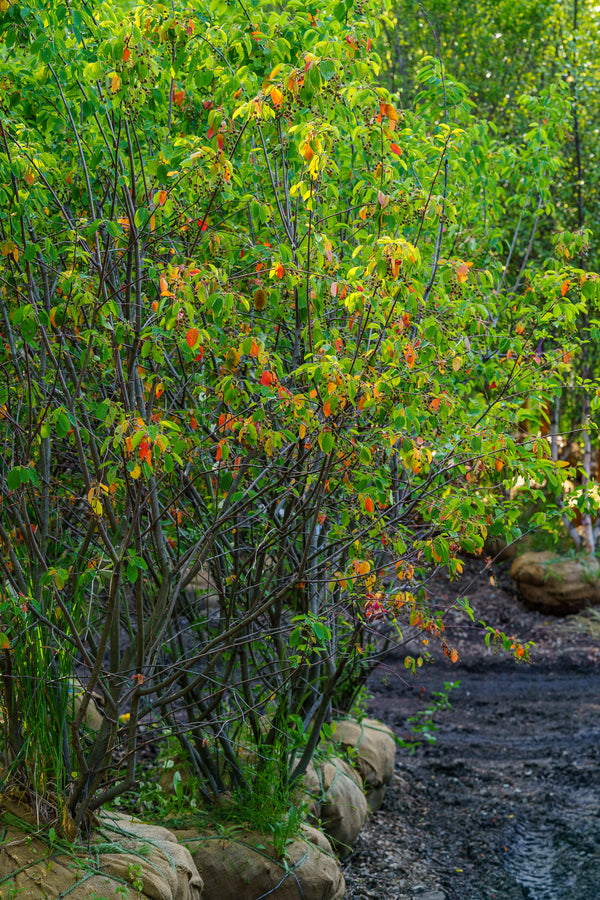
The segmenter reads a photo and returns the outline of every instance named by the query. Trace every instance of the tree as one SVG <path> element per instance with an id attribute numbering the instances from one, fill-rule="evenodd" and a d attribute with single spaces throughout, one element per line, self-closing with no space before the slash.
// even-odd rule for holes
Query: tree
<path id="1" fill-rule="evenodd" d="M 302 774 L 334 710 L 350 708 L 377 651 L 383 623 L 397 635 L 423 634 L 423 654 L 406 660 L 412 670 L 427 658 L 426 640 L 436 637 L 452 661 L 458 654 L 444 636 L 443 612 L 424 587 L 432 566 L 461 572 L 460 551 L 480 553 L 487 533 L 519 533 L 507 491 L 521 479 L 535 494 L 541 481 L 558 486 L 564 475 L 535 431 L 561 374 L 583 288 L 567 295 L 561 262 L 544 261 L 507 290 L 502 247 L 505 207 L 514 205 L 532 227 L 559 167 L 556 132 L 543 128 L 527 156 L 470 113 L 466 91 L 431 57 L 423 61 L 415 107 L 403 108 L 382 82 L 377 11 L 343 2 L 326 12 L 303 3 L 253 8 L 196 0 L 184 8 L 142 4 L 126 12 L 112 4 L 3 5 L 0 27 L 5 38 L 0 165 L 2 180 L 1 282 L 4 443 L 1 467 L 3 745 L 11 781 L 28 785 L 54 803 L 67 834 L 134 782 L 140 735 L 167 726 L 182 738 L 206 801 L 231 787 L 248 794 L 268 769 L 290 785 Z M 96 735 L 84 725 L 94 691 L 104 699 L 104 720 Z M 548 90 L 543 114 L 558 125 L 565 113 L 561 91 Z M 532 437 L 517 437 L 514 424 L 533 422 Z M 528 647 L 505 637 L 506 646 L 523 659 Z M 561 351 L 537 350 L 551 332 Z M 206 611 L 206 592 L 217 597 L 217 616 Z"/>

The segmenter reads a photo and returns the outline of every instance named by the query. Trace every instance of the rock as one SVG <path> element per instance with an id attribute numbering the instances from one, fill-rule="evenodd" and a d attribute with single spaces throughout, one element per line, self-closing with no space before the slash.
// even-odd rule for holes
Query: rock
<path id="1" fill-rule="evenodd" d="M 0 881 L 3 894 L 31 900 L 53 900 L 63 896 L 73 900 L 89 900 L 92 896 L 108 900 L 201 900 L 203 884 L 190 854 L 167 829 L 137 822 L 125 816 L 111 815 L 102 819 L 102 828 L 92 836 L 92 846 L 73 844 L 71 853 L 60 852 L 38 837 L 32 836 L 29 829 L 20 829 L 13 818 L 3 824 L 3 841 L 0 850 Z"/>
<path id="2" fill-rule="evenodd" d="M 379 721 L 365 718 L 361 722 L 351 718 L 336 721 L 333 741 L 340 744 L 345 751 L 350 751 L 349 756 L 361 775 L 364 785 L 368 807 L 372 811 L 378 809 L 382 802 L 386 784 L 390 783 L 393 776 L 396 745 L 394 734 L 391 729 Z"/>
<path id="3" fill-rule="evenodd" d="M 252 900 L 267 895 L 274 900 L 341 900 L 345 894 L 345 884 L 341 867 L 324 835 L 315 829 L 304 826 L 301 835 L 286 846 L 285 863 L 277 858 L 270 835 L 241 831 L 230 837 L 213 833 L 178 832 L 179 840 L 188 847 L 204 881 L 203 900 Z"/>
<path id="4" fill-rule="evenodd" d="M 304 784 L 309 800 L 313 802 L 316 818 L 320 819 L 321 827 L 332 842 L 337 853 L 342 859 L 350 853 L 351 849 L 367 818 L 368 809 L 361 778 L 346 761 L 338 757 L 334 757 L 316 765 L 311 763 L 304 777 Z"/>
<path id="5" fill-rule="evenodd" d="M 527 607 L 543 613 L 561 616 L 579 612 L 588 606 L 600 604 L 600 564 L 595 557 L 588 555 L 581 555 L 571 558 L 546 551 L 526 553 L 516 559 L 510 570 L 511 577 L 515 580 L 518 593 Z"/>

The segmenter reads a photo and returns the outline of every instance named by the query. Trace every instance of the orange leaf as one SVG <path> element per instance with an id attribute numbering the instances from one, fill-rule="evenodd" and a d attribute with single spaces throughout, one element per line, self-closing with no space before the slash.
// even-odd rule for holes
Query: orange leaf
<path id="1" fill-rule="evenodd" d="M 456 649 L 452 649 L 449 655 L 449 657 L 452 663 L 456 663 L 458 660 L 458 653 Z"/>
<path id="2" fill-rule="evenodd" d="M 440 404 L 440 400 L 439 398 L 435 398 L 430 402 L 430 407 L 433 412 L 437 412 L 439 408 Z"/>
<path id="3" fill-rule="evenodd" d="M 400 156 L 402 155 L 402 151 L 400 147 L 395 143 L 391 143 L 391 152 L 395 154 L 396 155 Z"/>
<path id="4" fill-rule="evenodd" d="M 410 344 L 404 348 L 404 354 L 407 366 L 410 370 L 414 367 L 416 360 L 416 354 L 413 346 L 414 345 Z"/>
<path id="5" fill-rule="evenodd" d="M 323 413 L 326 418 L 330 416 L 331 414 L 331 408 L 330 401 L 328 400 L 324 403 L 323 408 Z"/>
<path id="6" fill-rule="evenodd" d="M 198 426 L 197 420 L 196 420 L 195 416 L 192 415 L 190 418 L 190 426 L 193 430 L 197 430 Z"/>
<path id="7" fill-rule="evenodd" d="M 193 349 L 197 343 L 199 334 L 198 329 L 192 327 L 187 333 L 186 340 L 189 347 Z"/>
<path id="8" fill-rule="evenodd" d="M 126 46 L 123 51 L 123 61 L 127 62 L 131 56 L 129 47 Z"/>
<path id="9" fill-rule="evenodd" d="M 371 497 L 366 495 L 365 500 L 365 509 L 367 513 L 372 514 L 374 511 L 374 503 Z"/>
<path id="10" fill-rule="evenodd" d="M 114 73 L 111 82 L 111 90 L 114 94 L 118 91 L 121 85 L 121 79 L 118 74 Z"/>
<path id="11" fill-rule="evenodd" d="M 271 101 L 275 107 L 279 107 L 283 100 L 283 93 L 275 87 L 273 87 L 270 93 Z"/>
<path id="12" fill-rule="evenodd" d="M 564 297 L 567 292 L 568 291 L 570 286 L 570 282 L 567 280 L 562 284 L 561 289 L 561 296 Z"/>
<path id="13" fill-rule="evenodd" d="M 160 398 L 164 392 L 164 387 L 163 383 L 159 383 L 156 387 L 156 398 Z"/>
<path id="14" fill-rule="evenodd" d="M 158 195 L 158 202 L 160 206 L 164 206 L 167 200 L 167 191 L 165 190 L 161 190 Z"/>
<path id="15" fill-rule="evenodd" d="M 520 322 L 516 324 L 515 330 L 517 335 L 523 334 L 524 328 L 523 324 Z"/>
<path id="16" fill-rule="evenodd" d="M 504 464 L 501 458 L 496 458 L 495 463 L 495 468 L 499 473 L 502 469 L 504 465 Z"/>
<path id="17" fill-rule="evenodd" d="M 305 143 L 301 148 L 301 152 L 307 162 L 311 162 L 310 161 L 314 155 L 314 152 L 311 147 L 309 143 Z"/>
<path id="18" fill-rule="evenodd" d="M 163 274 L 160 277 L 160 296 L 174 296 L 174 294 L 168 290 L 168 283 L 166 278 Z"/>
<path id="19" fill-rule="evenodd" d="M 281 263 L 280 262 L 275 269 L 275 274 L 277 278 L 282 279 L 284 274 L 284 269 Z"/>
<path id="20" fill-rule="evenodd" d="M 457 268 L 457 280 L 461 283 L 465 283 L 468 279 L 470 266 L 464 262 Z"/>

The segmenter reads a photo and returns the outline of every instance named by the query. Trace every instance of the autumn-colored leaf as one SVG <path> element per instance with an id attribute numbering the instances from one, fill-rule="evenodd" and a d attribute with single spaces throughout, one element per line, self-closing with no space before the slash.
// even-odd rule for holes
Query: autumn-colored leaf
<path id="1" fill-rule="evenodd" d="M 260 380 L 260 384 L 268 387 L 272 385 L 273 381 L 273 374 L 267 370 L 262 373 Z"/>
<path id="2" fill-rule="evenodd" d="M 456 649 L 452 649 L 449 654 L 449 657 L 452 663 L 456 663 L 457 662 L 459 657 L 457 652 Z"/>
<path id="3" fill-rule="evenodd" d="M 30 168 L 26 171 L 25 176 L 25 180 L 28 185 L 31 186 L 33 185 L 35 178 L 35 171 Z"/>
<path id="4" fill-rule="evenodd" d="M 460 283 L 464 283 L 468 280 L 469 274 L 469 270 L 472 264 L 470 263 L 462 262 L 457 270 L 457 279 Z"/>
<path id="5" fill-rule="evenodd" d="M 314 155 L 314 151 L 313 150 L 308 142 L 301 146 L 300 151 L 304 157 L 307 162 L 310 162 Z"/>
<path id="6" fill-rule="evenodd" d="M 416 360 L 416 354 L 412 343 L 407 345 L 404 349 L 404 354 L 406 363 L 409 369 L 411 369 L 414 367 Z"/>
<path id="7" fill-rule="evenodd" d="M 460 369 L 462 365 L 462 361 L 461 357 L 457 356 L 455 356 L 452 361 L 452 368 L 454 372 L 458 372 Z"/>
<path id="8" fill-rule="evenodd" d="M 400 156 L 402 155 L 402 151 L 398 144 L 392 142 L 390 148 L 392 153 L 396 155 Z"/>
<path id="9" fill-rule="evenodd" d="M 278 107 L 281 105 L 284 95 L 278 88 L 274 87 L 271 90 L 270 95 L 273 106 Z"/>
<path id="10" fill-rule="evenodd" d="M 163 296 L 175 296 L 169 289 L 167 280 L 165 276 L 161 274 L 160 279 L 160 295 Z"/>
<path id="11" fill-rule="evenodd" d="M 331 285 L 330 290 L 331 296 L 335 298 L 337 296 L 338 292 L 338 283 L 334 281 Z"/>
<path id="12" fill-rule="evenodd" d="M 121 80 L 120 76 L 116 73 L 114 73 L 111 80 L 111 90 L 114 94 L 118 91 L 121 85 Z"/>
<path id="13" fill-rule="evenodd" d="M 198 426 L 197 420 L 195 416 L 193 414 L 190 418 L 190 426 L 193 430 L 197 430 Z"/>
<path id="14" fill-rule="evenodd" d="M 123 61 L 127 62 L 129 59 L 131 54 L 128 46 L 125 46 L 123 52 Z"/>
<path id="15" fill-rule="evenodd" d="M 267 296 L 265 292 L 262 288 L 258 288 L 254 294 L 254 305 L 256 310 L 260 311 L 264 309 L 266 305 L 267 301 Z"/>
<path id="16" fill-rule="evenodd" d="M 166 190 L 161 190 L 158 194 L 158 202 L 161 207 L 164 206 L 167 200 L 168 195 Z"/>
<path id="17" fill-rule="evenodd" d="M 370 514 L 374 513 L 374 503 L 371 497 L 370 496 L 366 496 L 364 501 L 365 507 L 366 512 Z"/>
<path id="18" fill-rule="evenodd" d="M 562 284 L 561 289 L 561 297 L 564 297 L 567 292 L 569 289 L 570 285 L 570 281 L 567 280 Z"/>
<path id="19" fill-rule="evenodd" d="M 10 649 L 10 641 L 8 637 L 4 632 L 0 632 L 0 650 L 6 651 Z"/>
<path id="20" fill-rule="evenodd" d="M 439 409 L 440 403 L 440 399 L 438 398 L 433 398 L 430 404 L 430 407 L 433 412 L 437 412 Z"/>
<path id="21" fill-rule="evenodd" d="M 274 269 L 274 273 L 278 279 L 282 279 L 284 275 L 284 270 L 283 266 L 280 262 Z"/>
<path id="22" fill-rule="evenodd" d="M 495 467 L 498 472 L 499 472 L 503 469 L 504 465 L 504 463 L 502 459 L 498 457 L 498 458 L 495 459 Z"/>
<path id="23" fill-rule="evenodd" d="M 164 385 L 161 381 L 156 387 L 156 398 L 160 398 L 164 392 Z"/>
<path id="24" fill-rule="evenodd" d="M 329 400 L 326 400 L 323 406 L 323 413 L 326 418 L 328 418 L 331 414 L 331 405 Z"/>
<path id="25" fill-rule="evenodd" d="M 515 326 L 515 330 L 516 334 L 521 335 L 524 331 L 524 325 L 520 322 Z"/>
<path id="26" fill-rule="evenodd" d="M 188 330 L 186 337 L 186 341 L 191 350 L 193 349 L 197 343 L 199 335 L 198 328 L 192 328 Z"/>

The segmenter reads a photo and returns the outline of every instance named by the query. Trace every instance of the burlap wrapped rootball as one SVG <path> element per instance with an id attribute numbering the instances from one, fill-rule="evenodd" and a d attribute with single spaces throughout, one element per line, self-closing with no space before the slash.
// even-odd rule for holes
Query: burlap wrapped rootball
<path id="1" fill-rule="evenodd" d="M 204 882 L 203 900 L 273 900 L 342 900 L 345 894 L 345 886 L 343 874 L 329 842 L 317 829 L 304 826 L 300 836 L 285 847 L 286 863 L 278 859 L 269 836 L 248 831 L 241 831 L 230 837 L 212 833 L 177 832 L 179 839 L 190 850 Z"/>
<path id="2" fill-rule="evenodd" d="M 103 819 L 102 826 L 93 836 L 90 844 L 73 844 L 71 853 L 66 853 L 31 833 L 31 823 L 24 822 L 21 828 L 13 816 L 0 814 L 0 826 L 4 833 L 0 850 L 0 897 L 14 897 L 20 900 L 55 900 L 60 897 L 76 900 L 99 898 L 103 900 L 201 900 L 203 884 L 190 854 L 167 829 L 134 822 L 126 816 L 111 816 Z"/>
<path id="3" fill-rule="evenodd" d="M 561 616 L 576 613 L 589 606 L 600 604 L 600 563 L 595 557 L 588 555 L 580 555 L 574 558 L 557 556 L 554 552 L 528 552 L 516 559 L 511 568 L 510 575 L 515 580 L 518 593 L 527 607 L 543 613 Z"/>
<path id="4" fill-rule="evenodd" d="M 363 781 L 368 807 L 372 811 L 377 810 L 382 803 L 386 785 L 393 779 L 396 744 L 392 730 L 379 721 L 366 718 L 360 721 L 348 718 L 336 721 L 332 740 L 347 752 L 350 760 L 360 773 Z"/>
<path id="5" fill-rule="evenodd" d="M 304 777 L 304 788 L 315 812 L 315 817 L 320 820 L 321 828 L 331 840 L 338 855 L 342 858 L 348 855 L 367 818 L 367 804 L 360 775 L 344 760 L 338 757 L 333 757 L 320 763 L 310 764 Z"/>

